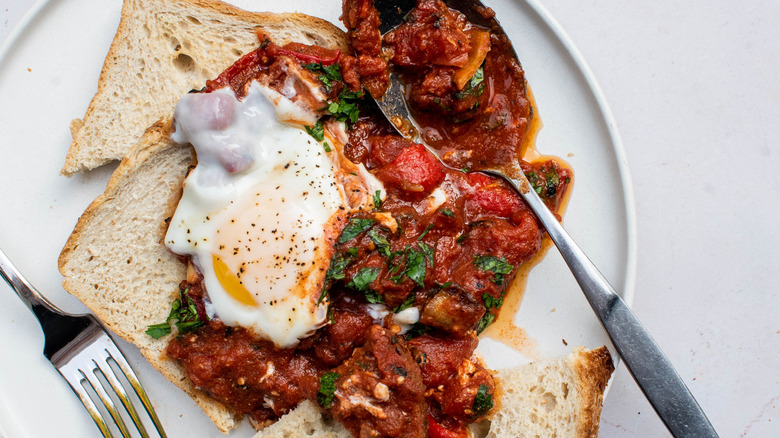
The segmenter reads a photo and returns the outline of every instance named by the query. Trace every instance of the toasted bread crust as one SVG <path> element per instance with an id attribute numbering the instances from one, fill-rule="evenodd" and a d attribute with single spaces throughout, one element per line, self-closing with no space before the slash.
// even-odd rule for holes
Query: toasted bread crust
<path id="1" fill-rule="evenodd" d="M 577 387 L 581 397 L 579 421 L 577 432 L 577 437 L 598 437 L 600 418 L 604 392 L 608 382 L 615 369 L 609 351 L 605 346 L 601 348 L 587 351 L 581 348 L 575 352 L 575 360 L 573 366 L 578 377 Z"/>
<path id="2" fill-rule="evenodd" d="M 82 121 L 78 120 L 71 124 L 73 139 L 61 172 L 66 175 L 92 169 L 123 157 L 139 140 L 145 128 L 161 118 L 170 117 L 177 98 L 194 88 L 201 88 L 242 55 L 258 46 L 256 30 L 261 30 L 280 44 L 295 41 L 322 45 L 347 50 L 346 40 L 342 31 L 327 21 L 297 13 L 280 14 L 248 12 L 222 2 L 211 0 L 125 0 L 118 29 L 100 73 L 97 89 Z"/>

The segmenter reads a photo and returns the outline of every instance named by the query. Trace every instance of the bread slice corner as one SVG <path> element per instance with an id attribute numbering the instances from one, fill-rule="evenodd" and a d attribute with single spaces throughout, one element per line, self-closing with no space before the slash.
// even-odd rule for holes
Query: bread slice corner
<path id="1" fill-rule="evenodd" d="M 71 124 L 72 142 L 61 173 L 67 175 L 92 169 L 121 158 L 136 145 L 147 126 L 162 118 L 170 117 L 178 99 L 192 89 L 199 89 L 238 59 L 258 46 L 257 29 L 261 30 L 279 44 L 294 41 L 346 50 L 346 40 L 342 31 L 327 21 L 297 13 L 280 14 L 247 12 L 222 2 L 211 0 L 125 0 L 122 9 L 120 23 L 99 77 L 97 90 L 82 120 L 76 119 Z"/>
<path id="2" fill-rule="evenodd" d="M 530 364 L 499 372 L 497 376 L 501 390 L 499 401 L 499 407 L 490 422 L 487 438 L 524 438 L 529 437 L 586 438 L 597 437 L 604 391 L 614 369 L 610 354 L 606 347 L 590 350 L 580 348 L 564 358 L 538 361 Z"/>

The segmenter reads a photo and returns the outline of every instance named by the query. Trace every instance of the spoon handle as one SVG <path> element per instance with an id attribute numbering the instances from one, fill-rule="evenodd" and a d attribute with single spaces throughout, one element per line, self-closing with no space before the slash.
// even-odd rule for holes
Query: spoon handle
<path id="1" fill-rule="evenodd" d="M 554 242 L 611 339 L 614 346 L 641 389 L 671 433 L 676 437 L 719 437 L 704 413 L 666 356 L 634 314 L 549 210 L 534 190 L 528 190 L 529 182 L 503 177 L 513 185 L 529 204 Z M 485 172 L 499 176 L 498 172 Z"/>

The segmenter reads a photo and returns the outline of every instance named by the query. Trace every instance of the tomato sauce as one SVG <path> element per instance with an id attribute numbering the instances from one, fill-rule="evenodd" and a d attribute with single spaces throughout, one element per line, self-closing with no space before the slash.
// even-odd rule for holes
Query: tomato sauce
<path id="1" fill-rule="evenodd" d="M 327 101 L 308 103 L 325 117 L 339 117 L 347 123 L 349 139 L 343 151 L 348 159 L 363 164 L 386 188 L 385 200 L 375 199 L 375 208 L 352 216 L 336 246 L 324 293 L 330 298 L 329 323 L 291 349 L 281 349 L 240 327 L 228 327 L 216 319 L 171 340 L 166 353 L 181 363 L 196 387 L 262 426 L 271 423 L 306 399 L 316 402 L 356 436 L 465 437 L 467 424 L 484 419 L 491 411 L 497 382 L 474 354 L 478 335 L 496 320 L 512 280 L 540 251 L 543 234 L 537 220 L 523 200 L 502 180 L 474 171 L 484 167 L 523 171 L 553 212 L 564 203 L 572 171 L 554 159 L 523 161 L 523 156 L 539 158 L 528 152 L 527 143 L 534 116 L 522 69 L 511 54 L 508 42 L 468 23 L 461 13 L 448 9 L 440 0 L 421 0 L 406 22 L 383 39 L 378 32 L 379 18 L 371 0 L 344 0 L 343 17 L 353 54 L 293 43 L 280 47 L 261 34 L 259 48 L 243 57 L 200 91 L 204 93 L 229 85 L 240 96 L 249 80 L 262 78 L 272 87 L 281 85 L 292 70 L 303 81 L 318 84 Z M 383 52 L 402 75 L 423 139 L 440 153 L 442 161 L 423 146 L 400 137 L 371 103 L 360 99 L 361 88 L 378 98 L 387 87 L 388 69 Z M 194 278 L 182 284 L 203 322 L 203 290 Z M 397 324 L 395 316 L 413 308 L 419 316 L 414 324 Z M 383 317 L 377 317 L 377 308 L 386 309 Z M 342 106 L 358 112 L 340 113 Z"/>

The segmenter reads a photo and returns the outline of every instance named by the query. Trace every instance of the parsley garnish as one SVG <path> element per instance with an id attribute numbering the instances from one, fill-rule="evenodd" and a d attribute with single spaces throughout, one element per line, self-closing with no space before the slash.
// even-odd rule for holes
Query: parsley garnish
<path id="1" fill-rule="evenodd" d="M 546 191 L 547 197 L 551 198 L 555 196 L 557 192 L 557 188 L 559 184 L 559 178 L 556 170 L 553 166 L 549 173 L 547 176 Z"/>
<path id="2" fill-rule="evenodd" d="M 315 140 L 320 141 L 324 141 L 324 128 L 321 120 L 318 120 L 316 124 L 312 127 L 313 126 L 304 126 L 307 133 L 312 136 Z"/>
<path id="3" fill-rule="evenodd" d="M 358 252 L 357 248 L 350 248 L 344 253 L 337 253 L 333 258 L 326 274 L 326 280 L 340 280 L 345 278 L 344 270 L 353 262 Z M 327 295 L 328 290 L 325 286 L 317 302 L 318 306 Z"/>
<path id="4" fill-rule="evenodd" d="M 336 382 L 340 375 L 335 372 L 326 372 L 320 378 L 320 387 L 317 396 L 318 403 L 325 409 L 329 409 L 332 405 L 336 389 Z M 492 408 L 492 401 L 491 406 Z"/>
<path id="5" fill-rule="evenodd" d="M 330 102 L 325 108 L 338 120 L 344 122 L 350 125 L 356 122 L 359 117 L 359 109 L 358 102 L 363 98 L 364 94 L 362 91 L 352 92 L 344 90 L 338 95 L 338 102 Z"/>
<path id="6" fill-rule="evenodd" d="M 501 298 L 495 298 L 487 293 L 483 293 L 482 298 L 486 308 L 486 312 L 479 322 L 477 326 L 477 334 L 480 334 L 488 326 L 493 323 L 496 317 L 489 311 L 494 308 L 497 309 L 501 307 L 503 303 L 503 294 Z"/>
<path id="7" fill-rule="evenodd" d="M 425 255 L 421 252 L 411 250 L 407 253 L 406 268 L 405 273 L 409 278 L 423 288 L 426 271 L 426 266 Z"/>
<path id="8" fill-rule="evenodd" d="M 503 296 L 500 298 L 495 298 L 487 293 L 483 293 L 482 298 L 485 305 L 486 309 L 499 308 L 503 305 Z"/>
<path id="9" fill-rule="evenodd" d="M 428 245 L 423 242 L 419 242 L 418 245 L 422 252 L 425 256 L 431 268 L 433 267 L 434 263 L 434 250 Z"/>
<path id="10" fill-rule="evenodd" d="M 433 224 L 429 224 L 417 239 L 419 241 L 421 241 L 428 233 L 434 226 Z"/>
<path id="11" fill-rule="evenodd" d="M 474 400 L 472 408 L 473 414 L 473 418 L 478 418 L 485 414 L 493 408 L 493 404 L 492 395 L 490 392 L 490 386 L 482 384 L 479 388 Z"/>
<path id="12" fill-rule="evenodd" d="M 424 287 L 424 283 L 426 272 L 426 262 L 433 268 L 433 262 L 434 250 L 428 245 L 420 241 L 417 245 L 420 250 L 420 252 L 407 246 L 404 251 L 406 255 L 406 262 L 405 269 L 397 275 L 391 278 L 396 284 L 401 282 L 404 275 L 405 275 L 421 287 Z M 396 255 L 400 255 L 400 253 L 392 253 L 390 259 L 391 264 Z M 391 266 L 389 271 L 393 272 L 397 270 L 398 266 Z"/>
<path id="13" fill-rule="evenodd" d="M 384 298 L 375 291 L 370 289 L 365 292 L 365 295 L 366 299 L 369 303 L 376 304 L 380 304 L 384 303 Z"/>
<path id="14" fill-rule="evenodd" d="M 540 179 L 535 172 L 532 171 L 527 174 L 526 175 L 527 178 L 532 187 L 537 194 L 541 194 L 542 192 L 542 185 Z"/>
<path id="15" fill-rule="evenodd" d="M 340 245 L 356 237 L 367 230 L 373 226 L 376 221 L 374 219 L 358 218 L 351 218 L 348 223 L 341 235 L 338 242 Z"/>
<path id="16" fill-rule="evenodd" d="M 446 208 L 441 210 L 441 213 L 446 216 L 451 217 L 455 217 L 455 215 L 454 213 L 451 209 L 447 208 Z"/>
<path id="17" fill-rule="evenodd" d="M 329 66 L 325 66 L 320 63 L 310 63 L 303 66 L 310 71 L 318 74 L 318 79 L 322 82 L 326 89 L 326 92 L 330 90 L 334 81 L 342 81 L 339 64 L 335 63 Z"/>
<path id="18" fill-rule="evenodd" d="M 455 94 L 455 99 L 462 99 L 469 95 L 477 96 L 481 96 L 485 89 L 483 68 L 481 66 L 475 73 L 470 80 L 463 90 Z"/>
<path id="19" fill-rule="evenodd" d="M 381 210 L 382 202 L 381 194 L 381 190 L 376 190 L 373 196 L 373 197 L 374 208 L 377 210 Z"/>
<path id="20" fill-rule="evenodd" d="M 377 228 L 373 228 L 368 232 L 368 236 L 371 240 L 376 246 L 377 251 L 383 256 L 388 258 L 391 256 L 390 245 L 386 237 L 378 232 Z"/>
<path id="21" fill-rule="evenodd" d="M 183 291 L 180 287 L 180 297 L 173 302 L 171 310 L 165 322 L 147 326 L 146 334 L 156 339 L 163 337 L 171 332 L 170 322 L 175 320 L 175 324 L 180 334 L 187 333 L 195 330 L 205 323 L 199 319 L 197 309 L 191 297 L 187 293 L 189 289 Z"/>
<path id="22" fill-rule="evenodd" d="M 514 267 L 514 266 L 508 263 L 504 257 L 499 258 L 489 255 L 476 256 L 475 254 L 473 264 L 483 271 L 492 272 L 495 274 L 492 281 L 498 285 L 502 285 L 504 281 L 504 276 L 511 273 Z"/>
<path id="23" fill-rule="evenodd" d="M 409 308 L 414 304 L 415 300 L 415 293 L 413 292 L 412 291 L 402 303 L 393 310 L 394 313 L 397 313 Z"/>
<path id="24" fill-rule="evenodd" d="M 369 289 L 369 285 L 374 281 L 375 281 L 381 270 L 381 268 L 362 268 L 353 278 L 346 286 L 359 292 L 365 292 Z"/>
<path id="25" fill-rule="evenodd" d="M 344 271 L 348 265 L 352 263 L 357 253 L 357 248 L 351 248 L 345 253 L 338 253 L 332 260 L 326 275 L 326 279 L 340 280 L 344 278 Z"/>
<path id="26" fill-rule="evenodd" d="M 326 152 L 330 152 L 333 150 L 330 147 L 330 146 L 326 140 L 324 143 L 323 141 L 323 147 L 325 151 Z"/>
<path id="27" fill-rule="evenodd" d="M 381 295 L 380 295 L 369 287 L 371 283 L 375 281 L 381 270 L 381 268 L 362 268 L 347 285 L 347 287 L 363 293 L 369 303 L 383 303 L 384 301 Z"/>
<path id="28" fill-rule="evenodd" d="M 492 324 L 495 319 L 495 315 L 492 315 L 494 314 L 487 312 L 482 318 L 479 322 L 476 329 L 478 335 L 483 331 L 491 324 Z"/>

